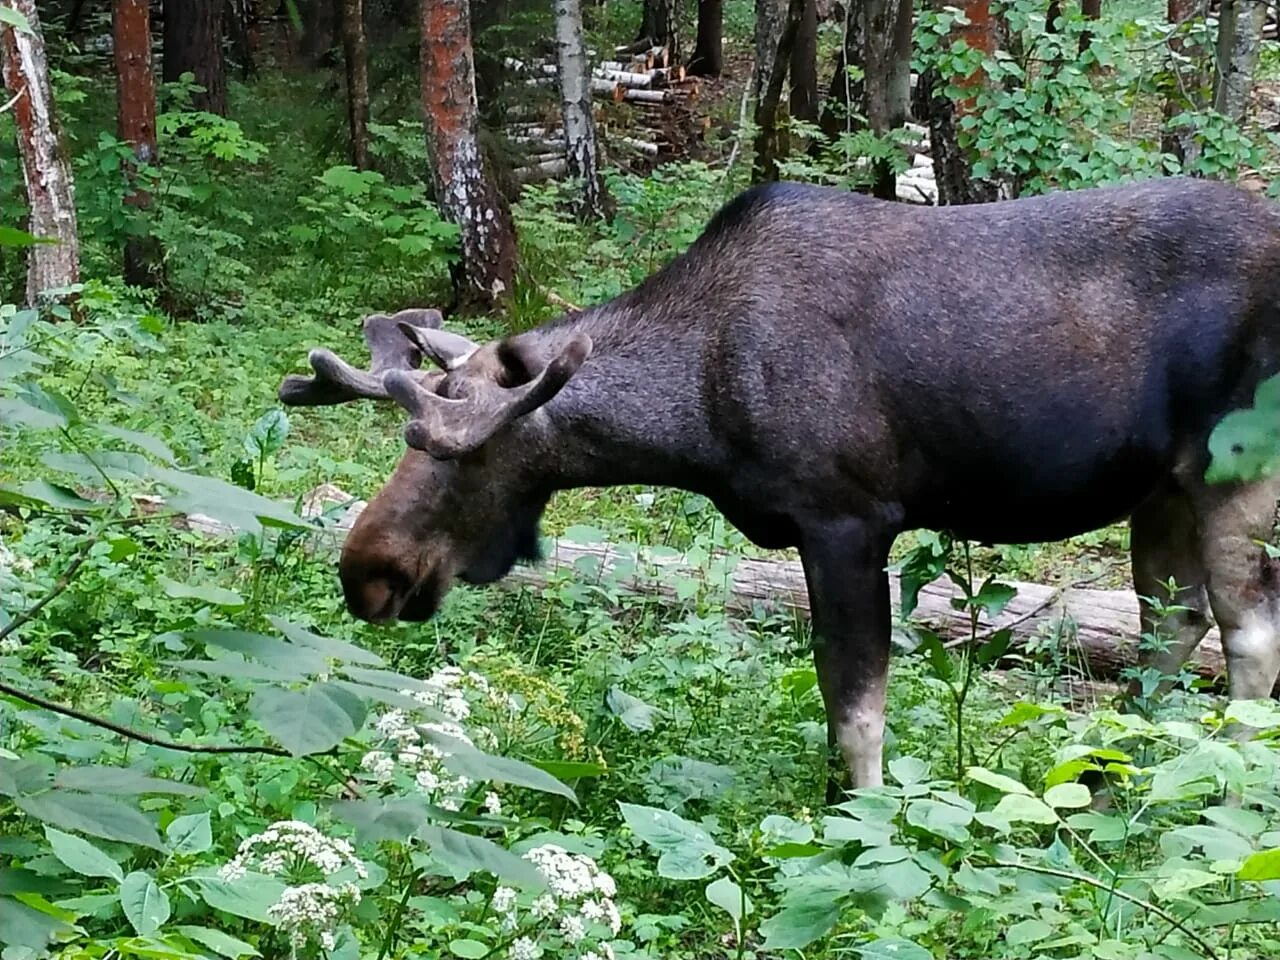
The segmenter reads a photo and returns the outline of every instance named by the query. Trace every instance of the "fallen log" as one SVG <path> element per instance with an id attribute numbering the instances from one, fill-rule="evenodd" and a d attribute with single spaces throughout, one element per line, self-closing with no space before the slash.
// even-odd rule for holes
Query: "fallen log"
<path id="1" fill-rule="evenodd" d="M 567 172 L 567 160 L 561 156 L 542 160 L 513 170 L 512 177 L 518 183 L 523 185 L 536 183 L 565 176 Z"/>
<path id="2" fill-rule="evenodd" d="M 622 99 L 629 102 L 653 104 L 665 104 L 677 102 L 678 95 L 674 89 L 654 90 L 647 90 L 625 89 Z"/>

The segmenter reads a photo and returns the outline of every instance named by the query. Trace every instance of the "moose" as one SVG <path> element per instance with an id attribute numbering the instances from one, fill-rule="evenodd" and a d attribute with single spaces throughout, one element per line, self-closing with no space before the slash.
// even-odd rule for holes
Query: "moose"
<path id="1" fill-rule="evenodd" d="M 363 322 L 372 365 L 361 371 L 323 348 L 308 354 L 314 376 L 288 375 L 278 393 L 286 405 L 323 405 L 363 398 L 392 401 L 408 412 L 405 456 L 349 532 L 338 565 L 350 614 L 370 622 L 429 619 L 454 581 L 488 584 L 537 554 L 539 519 L 555 490 L 634 483 L 671 486 L 705 495 L 747 537 L 762 548 L 799 550 L 811 603 L 814 657 L 832 746 L 841 750 L 854 786 L 879 785 L 891 630 L 888 555 L 897 534 L 922 527 L 985 543 L 1046 543 L 1129 519 L 1133 578 L 1146 628 L 1163 630 L 1171 642 L 1149 662 L 1170 674 L 1217 620 L 1233 699 L 1269 697 L 1280 669 L 1280 570 L 1261 546 L 1271 533 L 1280 480 L 1206 484 L 1209 433 L 1227 412 L 1249 404 L 1258 381 L 1280 370 L 1280 207 L 1239 188 L 1209 181 L 1169 178 L 1036 196 L 978 206 L 912 207 L 826 187 L 776 183 L 749 189 L 723 206 L 689 248 L 628 292 L 600 305 L 482 345 L 444 329 L 435 310 L 372 315 Z M 1171 610 L 1148 603 L 1171 577 L 1179 587 Z"/>

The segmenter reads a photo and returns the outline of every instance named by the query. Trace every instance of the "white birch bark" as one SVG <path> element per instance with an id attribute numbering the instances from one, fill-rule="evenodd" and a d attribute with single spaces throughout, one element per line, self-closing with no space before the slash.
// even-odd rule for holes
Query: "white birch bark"
<path id="1" fill-rule="evenodd" d="M 581 216 L 601 217 L 604 213 L 603 185 L 598 171 L 596 134 L 592 112 L 591 93 L 586 50 L 583 35 L 581 0 L 555 0 L 555 31 L 568 175 L 580 181 L 582 194 L 578 205 Z"/>
<path id="2" fill-rule="evenodd" d="M 1245 119 L 1256 66 L 1258 61 L 1268 6 L 1267 0 L 1222 0 L 1219 17 L 1219 29 L 1215 59 L 1214 109 L 1239 123 Z"/>

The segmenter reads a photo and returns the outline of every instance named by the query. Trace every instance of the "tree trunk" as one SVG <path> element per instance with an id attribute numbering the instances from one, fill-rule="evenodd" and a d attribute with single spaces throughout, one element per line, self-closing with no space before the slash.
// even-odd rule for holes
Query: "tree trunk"
<path id="1" fill-rule="evenodd" d="M 1214 109 L 1240 124 L 1245 118 L 1253 83 L 1253 76 L 1258 60 L 1267 10 L 1266 0 L 1221 0 L 1216 56 L 1216 74 L 1214 90 Z"/>
<path id="2" fill-rule="evenodd" d="M 820 122 L 823 133 L 828 141 L 834 141 L 842 132 L 855 130 L 859 125 L 855 116 L 861 108 L 864 97 L 863 79 L 854 80 L 848 75 L 849 64 L 862 69 L 864 63 L 863 20 L 861 12 L 862 0 L 846 0 L 843 28 L 843 40 L 830 86 L 822 106 Z"/>
<path id="3" fill-rule="evenodd" d="M 131 145 L 137 166 L 156 163 L 155 84 L 152 69 L 149 0 L 115 0 L 113 8 L 113 42 L 117 81 L 117 129 L 119 138 Z M 161 265 L 160 251 L 154 236 L 130 236 L 125 242 L 123 254 L 123 274 L 127 283 L 137 286 L 157 286 Z M 149 193 L 136 183 L 136 171 L 130 169 L 129 176 L 135 187 L 125 199 L 125 203 L 140 210 L 146 210 L 152 201 Z"/>
<path id="4" fill-rule="evenodd" d="M 35 0 L 9 0 L 9 5 L 29 21 L 31 33 L 6 25 L 0 26 L 0 51 L 3 55 L 3 77 L 10 94 L 18 97 L 12 108 L 29 209 L 28 232 L 57 242 L 32 245 L 28 252 L 27 303 L 36 305 L 49 291 L 75 284 L 79 278 L 79 248 L 71 169 L 61 149 L 42 35 Z"/>
<path id="5" fill-rule="evenodd" d="M 781 152 L 777 116 L 783 86 L 786 79 L 791 50 L 803 16 L 803 7 L 811 0 L 790 0 L 786 18 L 772 60 L 773 67 L 770 71 L 768 86 L 758 100 L 754 119 L 757 131 L 754 145 L 755 153 L 752 177 L 753 182 L 776 181 L 779 176 L 777 162 Z"/>
<path id="6" fill-rule="evenodd" d="M 963 40 L 970 49 L 981 51 L 985 57 L 991 57 L 997 49 L 996 20 L 991 14 L 990 0 L 965 0 L 962 7 L 967 22 L 964 26 L 953 27 L 952 36 Z M 979 67 L 974 73 L 961 80 L 958 85 L 975 92 L 986 83 L 985 69 Z M 976 104 L 972 97 L 967 97 L 956 104 L 956 109 L 959 114 L 971 112 Z"/>
<path id="7" fill-rule="evenodd" d="M 696 42 L 694 51 L 686 70 L 689 75 L 717 77 L 721 74 L 723 67 L 723 0 L 699 0 Z"/>
<path id="8" fill-rule="evenodd" d="M 678 0 L 644 0 L 642 21 L 637 40 L 648 40 L 652 46 L 667 46 L 669 53 L 669 63 L 677 63 L 678 44 L 677 27 L 678 12 L 677 8 Z"/>
<path id="9" fill-rule="evenodd" d="M 769 89 L 780 40 L 787 17 L 787 0 L 755 0 L 755 69 L 753 77 L 753 97 L 757 103 L 757 108 Z"/>
<path id="10" fill-rule="evenodd" d="M 1200 45 L 1187 43 L 1179 31 L 1169 39 L 1170 60 L 1174 78 L 1163 111 L 1166 128 L 1161 141 L 1161 150 L 1176 157 L 1184 170 L 1195 162 L 1198 149 L 1190 127 L 1168 128 L 1169 122 L 1184 112 L 1201 111 L 1206 105 L 1206 78 L 1203 66 L 1205 52 Z M 1167 17 L 1171 25 L 1180 27 L 1193 20 L 1204 20 L 1208 13 L 1208 0 L 1167 0 Z"/>
<path id="11" fill-rule="evenodd" d="M 581 0 L 555 0 L 555 31 L 568 175 L 580 180 L 582 186 L 577 205 L 579 215 L 585 218 L 602 218 L 606 211 L 606 199 L 603 183 L 598 170 L 598 151 L 592 107 L 587 54 L 583 34 Z"/>
<path id="12" fill-rule="evenodd" d="M 368 71 L 368 57 L 364 21 L 363 0 L 342 0 L 342 27 L 347 99 L 347 109 L 352 163 L 358 170 L 366 170 L 370 168 L 368 125 L 370 113 Z"/>
<path id="13" fill-rule="evenodd" d="M 167 83 L 178 81 L 184 73 L 191 73 L 204 92 L 198 92 L 191 98 L 194 109 L 227 116 L 227 92 L 223 46 L 223 22 L 224 0 L 164 0 L 164 15 L 162 69 L 163 80 Z"/>
<path id="14" fill-rule="evenodd" d="M 460 227 L 460 260 L 453 270 L 457 304 L 464 309 L 488 309 L 508 296 L 512 288 L 516 266 L 516 241 L 510 212 L 489 176 L 478 142 L 478 122 L 468 0 L 421 0 L 421 86 L 427 147 L 431 162 L 436 200 L 445 218 Z"/>
<path id="15" fill-rule="evenodd" d="M 1081 0 L 1081 14 L 1087 20 L 1096 20 L 1100 18 L 1101 12 L 1101 0 Z M 1087 30 L 1081 33 L 1078 43 L 1078 52 L 1082 54 L 1089 48 L 1092 40 L 1092 34 Z"/>
<path id="16" fill-rule="evenodd" d="M 910 69 L 913 10 L 912 0 L 863 0 L 862 9 L 865 44 L 865 113 L 870 129 L 879 136 L 904 125 L 909 115 L 910 87 Z M 894 199 L 896 193 L 894 179 L 888 164 L 883 162 L 876 165 L 875 196 L 884 199 Z"/>
<path id="17" fill-rule="evenodd" d="M 816 122 L 818 107 L 817 80 L 817 9 L 816 0 L 805 0 L 804 6 L 790 55 L 790 84 L 789 107 L 790 115 L 794 118 L 809 122 Z"/>

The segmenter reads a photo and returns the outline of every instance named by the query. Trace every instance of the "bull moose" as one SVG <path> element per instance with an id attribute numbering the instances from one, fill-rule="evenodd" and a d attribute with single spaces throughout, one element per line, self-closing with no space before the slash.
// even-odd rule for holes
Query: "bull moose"
<path id="1" fill-rule="evenodd" d="M 536 559 L 539 517 L 557 489 L 624 484 L 667 485 L 703 494 L 752 541 L 765 548 L 799 548 L 811 601 L 815 661 L 832 743 L 842 750 L 855 786 L 880 784 L 891 618 L 887 561 L 896 534 L 925 527 L 992 544 L 1061 540 L 1129 517 L 1133 576 L 1139 597 L 1155 596 L 1171 576 L 1182 588 L 1166 621 L 1144 601 L 1146 627 L 1167 629 L 1172 642 L 1154 661 L 1166 673 L 1186 658 L 1215 618 L 1221 629 L 1231 697 L 1269 697 L 1280 668 L 1280 572 L 1258 543 L 1270 535 L 1280 480 L 1206 485 L 1207 437 L 1226 412 L 1247 405 L 1259 380 L 1280 370 L 1280 207 L 1223 183 L 1171 178 L 962 207 L 910 207 L 825 187 L 778 183 L 748 190 L 721 208 L 691 247 L 633 289 L 599 306 L 482 345 L 442 329 L 435 310 L 371 316 L 363 324 L 373 363 L 363 372 L 322 348 L 309 353 L 314 377 L 288 376 L 279 393 L 287 405 L 322 405 L 363 398 L 392 400 L 408 411 L 407 453 L 351 530 L 339 558 L 347 608 L 368 622 L 430 618 L 455 578 L 478 585 L 502 578 L 518 559 Z"/>

